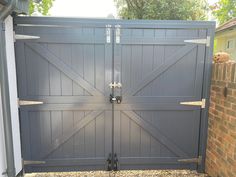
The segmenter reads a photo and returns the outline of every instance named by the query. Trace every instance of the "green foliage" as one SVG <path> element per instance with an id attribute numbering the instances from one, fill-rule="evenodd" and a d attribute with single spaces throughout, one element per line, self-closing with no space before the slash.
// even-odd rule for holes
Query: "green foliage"
<path id="1" fill-rule="evenodd" d="M 205 20 L 208 6 L 207 5 L 206 0 L 115 0 L 116 5 L 119 13 L 119 16 L 124 19 L 149 19 L 170 20 Z"/>
<path id="2" fill-rule="evenodd" d="M 235 17 L 236 17 L 236 0 L 218 0 L 220 1 L 216 3 L 210 7 L 214 16 L 216 17 L 220 24 L 221 24 Z"/>
<path id="3" fill-rule="evenodd" d="M 38 2 L 33 1 L 35 0 L 30 0 L 29 7 L 29 14 L 31 15 L 35 12 L 37 12 L 43 15 L 49 15 L 49 11 L 53 4 L 54 0 L 42 0 Z"/>

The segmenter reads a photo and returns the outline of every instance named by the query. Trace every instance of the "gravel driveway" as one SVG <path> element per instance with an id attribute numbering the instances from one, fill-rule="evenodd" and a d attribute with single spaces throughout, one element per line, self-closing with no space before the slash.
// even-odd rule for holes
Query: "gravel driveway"
<path id="1" fill-rule="evenodd" d="M 79 172 L 73 172 L 53 173 L 34 173 L 25 175 L 25 177 L 157 177 L 155 176 L 162 177 L 207 177 L 207 175 L 205 174 L 200 174 L 195 171 L 183 170 L 146 170 L 142 171 L 140 170 L 136 171 L 132 170 L 133 171 L 121 171 L 115 172 L 99 171 Z"/>

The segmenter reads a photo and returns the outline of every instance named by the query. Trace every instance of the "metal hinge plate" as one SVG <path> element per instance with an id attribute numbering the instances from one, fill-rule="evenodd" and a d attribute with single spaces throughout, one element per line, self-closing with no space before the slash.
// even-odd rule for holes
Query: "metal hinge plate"
<path id="1" fill-rule="evenodd" d="M 109 25 L 106 25 L 106 41 L 107 43 L 111 43 L 111 27 L 113 26 Z"/>
<path id="2" fill-rule="evenodd" d="M 201 106 L 201 108 L 205 108 L 206 106 L 206 99 L 202 99 L 201 101 L 194 101 L 184 102 L 180 102 L 181 105 L 194 106 Z"/>
<path id="3" fill-rule="evenodd" d="M 119 25 L 115 25 L 116 31 L 116 43 L 119 44 L 120 43 L 121 29 L 120 30 L 121 26 Z"/>
<path id="4" fill-rule="evenodd" d="M 188 43 L 203 44 L 205 44 L 208 48 L 210 45 L 210 36 L 206 36 L 208 37 L 204 39 L 196 39 L 184 40 L 184 42 Z"/>
<path id="5" fill-rule="evenodd" d="M 18 98 L 18 106 L 20 107 L 21 106 L 34 105 L 40 105 L 44 103 L 40 101 L 35 101 L 23 100 L 19 100 Z"/>
<path id="6" fill-rule="evenodd" d="M 199 158 L 195 158 L 183 159 L 179 159 L 178 162 L 189 163 L 198 163 L 196 164 L 200 165 L 202 161 L 202 156 L 197 157 Z"/>
<path id="7" fill-rule="evenodd" d="M 38 36 L 36 36 L 24 35 L 18 34 L 16 34 L 14 35 L 15 41 L 18 40 L 33 40 L 41 38 Z"/>
<path id="8" fill-rule="evenodd" d="M 7 175 L 7 170 L 6 170 L 3 172 L 2 173 L 3 177 L 5 175 Z"/>
<path id="9" fill-rule="evenodd" d="M 31 165 L 44 164 L 47 162 L 43 161 L 30 161 L 24 160 L 23 163 L 25 165 Z"/>

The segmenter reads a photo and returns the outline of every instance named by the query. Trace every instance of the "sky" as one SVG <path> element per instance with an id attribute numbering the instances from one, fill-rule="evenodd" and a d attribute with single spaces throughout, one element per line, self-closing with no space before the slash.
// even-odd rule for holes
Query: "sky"
<path id="1" fill-rule="evenodd" d="M 114 0 L 55 0 L 53 6 L 50 11 L 50 15 L 52 16 L 79 17 L 95 17 L 102 18 L 106 17 L 111 14 L 115 17 L 117 17 L 117 11 L 115 5 Z M 213 4 L 214 3 L 218 1 L 216 0 L 208 0 L 209 4 Z"/>
<path id="2" fill-rule="evenodd" d="M 52 16 L 64 16 L 69 17 L 67 16 L 74 17 L 97 17 L 102 18 L 106 17 L 110 14 L 113 14 L 114 17 L 117 17 L 117 13 L 115 5 L 114 0 L 55 0 L 55 1 L 52 8 L 51 7 L 50 14 Z"/>

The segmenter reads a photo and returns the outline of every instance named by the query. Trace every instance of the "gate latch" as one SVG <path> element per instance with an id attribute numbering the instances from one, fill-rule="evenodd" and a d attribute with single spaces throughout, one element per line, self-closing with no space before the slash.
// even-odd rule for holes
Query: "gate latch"
<path id="1" fill-rule="evenodd" d="M 110 96 L 110 101 L 112 104 L 115 100 L 117 103 L 118 104 L 120 104 L 122 100 L 122 96 L 113 96 L 111 93 Z"/>
<path id="2" fill-rule="evenodd" d="M 107 170 L 110 171 L 112 170 L 111 164 L 112 162 L 112 154 L 110 153 L 107 160 Z"/>
<path id="3" fill-rule="evenodd" d="M 116 152 L 114 155 L 114 171 L 117 171 L 118 169 L 118 158 Z"/>
<path id="4" fill-rule="evenodd" d="M 109 86 L 111 88 L 121 88 L 122 86 L 122 85 L 119 81 L 118 83 L 114 82 L 115 83 L 110 83 Z"/>

